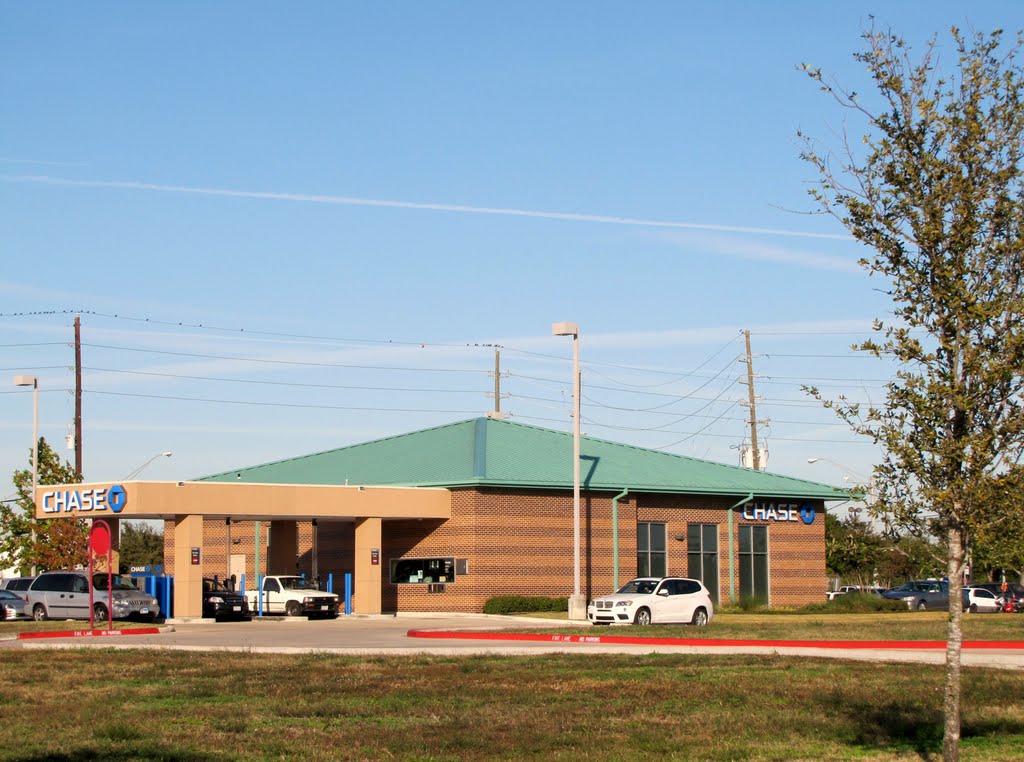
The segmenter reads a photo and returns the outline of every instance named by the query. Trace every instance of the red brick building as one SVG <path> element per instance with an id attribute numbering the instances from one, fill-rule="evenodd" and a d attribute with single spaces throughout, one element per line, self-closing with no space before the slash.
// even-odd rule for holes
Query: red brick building
<path id="1" fill-rule="evenodd" d="M 479 418 L 301 457 L 234 470 L 197 481 L 244 484 L 420 487 L 445 488 L 450 492 L 450 519 L 380 519 L 379 548 L 357 548 L 358 517 L 259 523 L 231 518 L 206 519 L 203 524 L 204 573 L 253 579 L 259 573 L 302 573 L 325 580 L 332 574 L 337 592 L 344 573 L 356 573 L 356 586 L 378 582 L 364 573 L 368 551 L 378 568 L 382 611 L 480 611 L 488 597 L 507 594 L 567 596 L 573 592 L 573 435 L 491 418 Z M 774 606 L 795 606 L 820 600 L 825 583 L 824 501 L 846 499 L 843 492 L 817 483 L 585 437 L 581 446 L 581 591 L 589 600 L 638 575 L 678 575 L 701 579 L 719 602 L 755 596 Z M 173 520 L 168 522 L 164 567 L 174 573 Z M 325 516 L 310 505 L 309 516 Z"/>

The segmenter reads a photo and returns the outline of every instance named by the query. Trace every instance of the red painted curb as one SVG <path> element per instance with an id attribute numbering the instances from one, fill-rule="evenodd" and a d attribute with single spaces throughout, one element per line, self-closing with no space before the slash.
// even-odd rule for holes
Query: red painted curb
<path id="1" fill-rule="evenodd" d="M 811 648 L 865 650 L 878 649 L 937 650 L 946 649 L 946 641 L 832 641 L 810 640 L 748 640 L 689 638 L 646 638 L 640 637 L 513 633 L 421 630 L 409 630 L 406 636 L 416 638 L 519 641 L 558 643 L 629 645 L 697 646 L 718 647 L 744 647 Z M 961 645 L 965 649 L 985 649 L 1024 650 L 1024 641 L 966 641 Z"/>
<path id="2" fill-rule="evenodd" d="M 18 640 L 57 638 L 85 638 L 159 634 L 161 629 L 155 628 L 140 628 L 113 630 L 83 630 L 61 631 L 27 632 L 18 633 Z"/>

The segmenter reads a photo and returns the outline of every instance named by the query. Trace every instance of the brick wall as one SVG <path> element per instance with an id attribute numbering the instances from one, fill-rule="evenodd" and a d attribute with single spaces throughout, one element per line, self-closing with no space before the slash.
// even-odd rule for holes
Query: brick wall
<path id="1" fill-rule="evenodd" d="M 382 601 L 384 611 L 454 611 L 479 612 L 488 597 L 507 594 L 569 596 L 573 586 L 573 500 L 570 492 L 499 489 L 453 489 L 451 520 L 384 521 L 381 558 L 383 582 Z M 619 576 L 622 583 L 637 575 L 636 522 L 664 522 L 667 526 L 667 571 L 672 576 L 688 576 L 686 532 L 688 523 L 718 524 L 720 600 L 729 601 L 727 510 L 737 499 L 683 495 L 632 494 L 619 501 Z M 743 521 L 740 508 L 734 512 L 734 531 L 741 524 L 768 524 L 770 596 L 772 606 L 796 606 L 821 600 L 826 586 L 824 532 L 824 514 L 818 502 L 814 523 Z M 611 494 L 581 495 L 582 592 L 588 599 L 613 589 Z M 390 564 L 393 559 L 437 556 L 467 560 L 469 573 L 444 586 L 444 592 L 429 592 L 427 585 L 390 583 Z M 354 523 L 319 519 L 318 524 L 318 571 L 323 581 L 333 572 L 335 592 L 342 591 L 342 575 L 353 570 Z M 207 576 L 227 574 L 224 520 L 208 520 L 204 532 L 204 565 Z M 254 522 L 238 522 L 231 525 L 232 553 L 245 553 L 247 581 L 254 579 Z M 297 565 L 292 573 L 312 574 L 312 524 L 299 522 Z M 172 532 L 165 532 L 165 565 L 170 573 L 174 567 Z M 267 522 L 262 522 L 261 565 L 266 572 Z M 737 591 L 739 554 L 736 547 Z"/>

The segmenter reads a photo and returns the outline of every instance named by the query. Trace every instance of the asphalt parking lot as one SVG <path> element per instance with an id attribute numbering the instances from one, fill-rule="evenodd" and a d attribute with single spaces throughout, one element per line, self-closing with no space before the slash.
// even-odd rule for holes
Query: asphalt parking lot
<path id="1" fill-rule="evenodd" d="M 408 636 L 411 629 L 463 633 L 521 630 L 540 633 L 546 628 L 566 627 L 566 621 L 477 615 L 421 614 L 392 616 L 343 616 L 333 620 L 308 620 L 304 618 L 266 618 L 240 622 L 214 622 L 210 620 L 172 620 L 161 628 L 160 634 L 89 638 L 75 637 L 39 640 L 7 640 L 0 646 L 20 648 L 133 648 L 214 651 L 220 650 L 259 653 L 335 653 L 341 655 L 383 655 L 428 654 L 446 655 L 579 653 L 773 654 L 875 661 L 892 661 L 942 664 L 945 659 L 945 651 L 912 648 L 855 650 L 830 648 L 703 644 L 699 645 L 672 645 L 663 643 L 617 644 L 588 642 L 497 640 L 433 637 L 427 639 Z M 962 655 L 963 665 L 1024 670 L 1024 652 L 1017 650 L 985 650 L 965 650 Z M 601 628 L 600 635 L 630 635 L 631 628 Z"/>

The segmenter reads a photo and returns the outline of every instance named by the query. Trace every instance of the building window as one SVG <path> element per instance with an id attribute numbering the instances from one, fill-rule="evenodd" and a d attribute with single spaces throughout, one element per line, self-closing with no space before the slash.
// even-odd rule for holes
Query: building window
<path id="1" fill-rule="evenodd" d="M 650 523 L 642 522 L 638 524 L 637 546 L 638 550 L 637 567 L 637 577 L 662 577 L 667 575 L 667 541 L 666 523 Z"/>
<path id="2" fill-rule="evenodd" d="M 391 584 L 419 584 L 454 583 L 456 575 L 454 558 L 402 558 L 391 560 L 390 577 Z"/>
<path id="3" fill-rule="evenodd" d="M 701 580 L 709 591 L 713 601 L 717 604 L 719 600 L 719 568 L 718 545 L 718 524 L 687 524 L 688 576 L 694 579 Z"/>
<path id="4" fill-rule="evenodd" d="M 739 530 L 739 591 L 741 600 L 750 599 L 766 605 L 769 601 L 768 532 L 768 527 L 761 525 L 740 525 Z"/>

